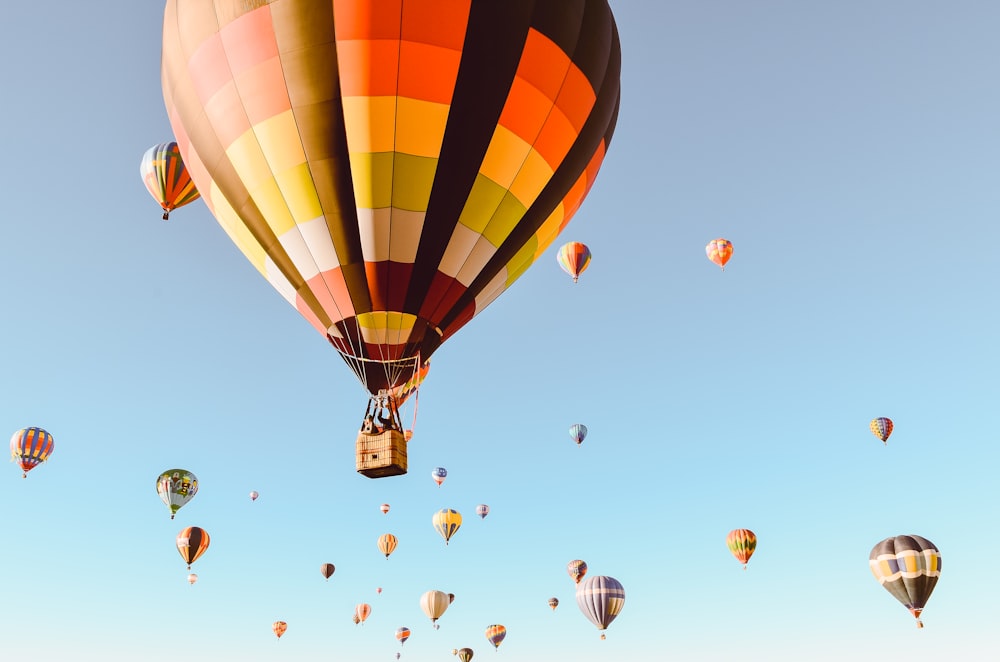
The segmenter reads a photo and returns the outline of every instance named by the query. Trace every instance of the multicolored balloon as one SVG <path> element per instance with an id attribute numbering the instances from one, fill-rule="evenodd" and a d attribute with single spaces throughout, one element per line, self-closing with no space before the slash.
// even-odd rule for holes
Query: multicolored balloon
<path id="1" fill-rule="evenodd" d="M 581 580 L 587 572 L 588 567 L 585 561 L 577 559 L 570 561 L 567 565 L 567 572 L 577 585 Z"/>
<path id="2" fill-rule="evenodd" d="M 287 631 L 287 623 L 283 621 L 277 621 L 272 624 L 272 629 L 277 638 L 281 638 L 283 634 Z"/>
<path id="3" fill-rule="evenodd" d="M 249 493 L 249 497 L 250 497 L 252 501 L 256 501 L 259 497 L 259 493 L 256 491 L 252 491 Z"/>
<path id="4" fill-rule="evenodd" d="M 360 619 L 358 615 L 357 614 L 353 614 L 352 616 L 352 620 L 355 625 L 359 624 L 360 623 Z"/>
<path id="5" fill-rule="evenodd" d="M 176 512 L 197 494 L 199 485 L 197 477 L 193 473 L 183 469 L 171 469 L 161 473 L 157 478 L 156 491 L 163 502 L 170 510 L 170 518 L 174 519 Z"/>
<path id="6" fill-rule="evenodd" d="M 395 633 L 396 638 L 401 644 L 405 644 L 406 640 L 410 637 L 411 632 L 408 627 L 398 627 Z"/>
<path id="7" fill-rule="evenodd" d="M 606 576 L 591 576 L 583 581 L 576 590 L 576 600 L 579 607 L 584 614 L 598 629 L 602 631 L 601 638 L 605 638 L 603 632 L 615 619 L 620 613 L 624 605 L 625 595 L 623 586 L 614 578 Z"/>
<path id="8" fill-rule="evenodd" d="M 570 242 L 563 245 L 556 254 L 557 261 L 560 267 L 568 274 L 572 277 L 574 283 L 578 282 L 578 278 L 587 268 L 591 262 L 592 256 L 590 249 L 584 244 L 579 242 Z"/>
<path id="9" fill-rule="evenodd" d="M 872 420 L 870 424 L 870 429 L 872 433 L 887 445 L 887 441 L 893 430 L 894 425 L 891 419 L 884 417 L 879 417 Z"/>
<path id="10" fill-rule="evenodd" d="M 719 266 L 723 269 L 732 256 L 733 252 L 733 243 L 726 239 L 720 238 L 709 242 L 706 247 L 706 252 L 708 259 Z"/>
<path id="11" fill-rule="evenodd" d="M 505 626 L 498 624 L 490 624 L 485 631 L 485 635 L 488 641 L 497 649 L 504 639 L 506 635 L 506 630 Z"/>
<path id="12" fill-rule="evenodd" d="M 474 655 L 474 651 L 470 648 L 466 648 L 457 649 L 457 655 L 460 662 L 471 662 Z"/>
<path id="13" fill-rule="evenodd" d="M 378 540 L 378 549 L 384 554 L 386 559 L 388 559 L 390 555 L 396 548 L 398 544 L 398 540 L 397 537 L 389 533 L 381 535 Z"/>
<path id="14" fill-rule="evenodd" d="M 177 142 L 166 142 L 151 147 L 143 155 L 140 162 L 140 174 L 147 189 L 163 210 L 163 220 L 167 220 L 170 212 L 198 199 L 200 195 L 184 165 Z"/>
<path id="15" fill-rule="evenodd" d="M 184 529 L 176 536 L 176 546 L 181 556 L 187 564 L 187 567 L 190 571 L 192 563 L 202 556 L 209 546 L 210 538 L 207 532 L 199 527 L 192 526 Z"/>
<path id="16" fill-rule="evenodd" d="M 423 612 L 430 618 L 432 623 L 436 624 L 437 621 L 447 609 L 451 602 L 447 594 L 441 591 L 435 590 L 424 592 L 420 599 L 420 606 Z"/>
<path id="17" fill-rule="evenodd" d="M 327 580 L 334 574 L 335 570 L 334 564 L 330 563 L 323 563 L 320 567 L 321 573 L 323 577 Z"/>
<path id="18" fill-rule="evenodd" d="M 551 597 L 548 601 L 548 604 L 554 612 L 555 608 L 556 609 L 559 604 L 559 600 L 555 597 Z"/>
<path id="19" fill-rule="evenodd" d="M 574 424 L 569 429 L 570 436 L 576 443 L 578 445 L 582 444 L 588 432 L 588 430 L 586 426 L 582 424 Z"/>
<path id="20" fill-rule="evenodd" d="M 49 458 L 54 449 L 54 440 L 52 435 L 44 429 L 37 427 L 30 427 L 19 430 L 12 435 L 10 446 L 12 460 L 18 463 L 23 472 L 22 478 L 26 478 L 28 472 Z"/>
<path id="21" fill-rule="evenodd" d="M 489 514 L 490 510 L 488 505 L 484 504 L 479 504 L 476 508 L 476 513 L 481 519 L 485 519 L 485 517 Z"/>
<path id="22" fill-rule="evenodd" d="M 371 606 L 366 603 L 361 603 L 355 606 L 355 615 L 359 620 L 362 624 L 366 621 L 369 616 L 371 612 Z"/>
<path id="23" fill-rule="evenodd" d="M 450 539 L 459 529 L 462 523 L 462 517 L 460 513 L 450 508 L 445 508 L 435 513 L 432 518 L 432 523 L 436 531 L 444 538 L 447 546 Z"/>
<path id="24" fill-rule="evenodd" d="M 921 536 L 913 535 L 901 535 L 884 539 L 873 547 L 869 560 L 870 568 L 874 576 L 884 588 L 909 610 L 916 620 L 918 628 L 922 628 L 921 614 L 938 581 L 942 565 L 941 554 L 934 544 Z"/>
<path id="25" fill-rule="evenodd" d="M 431 474 L 432 478 L 437 484 L 439 488 L 444 481 L 448 474 L 446 469 L 442 467 L 436 467 Z"/>
<path id="26" fill-rule="evenodd" d="M 387 514 L 388 513 L 390 509 L 390 505 L 387 503 L 383 503 L 380 507 L 380 509 L 383 514 Z"/>
<path id="27" fill-rule="evenodd" d="M 757 542 L 755 534 L 750 529 L 736 529 L 731 531 L 727 534 L 726 541 L 727 546 L 730 551 L 737 560 L 742 563 L 745 571 L 748 562 L 755 550 Z"/>

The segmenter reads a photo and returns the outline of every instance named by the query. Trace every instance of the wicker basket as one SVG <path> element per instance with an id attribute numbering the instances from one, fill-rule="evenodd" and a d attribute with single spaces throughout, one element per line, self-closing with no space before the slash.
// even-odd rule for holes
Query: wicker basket
<path id="1" fill-rule="evenodd" d="M 387 430 L 381 433 L 372 433 L 360 432 L 356 442 L 356 468 L 358 472 L 370 478 L 376 478 L 407 474 L 406 440 L 403 432 L 396 430 Z"/>

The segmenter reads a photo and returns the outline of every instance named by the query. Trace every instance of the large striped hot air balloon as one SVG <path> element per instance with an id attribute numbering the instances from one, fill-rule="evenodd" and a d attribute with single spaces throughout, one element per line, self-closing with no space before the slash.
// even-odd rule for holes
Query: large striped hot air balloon
<path id="1" fill-rule="evenodd" d="M 339 351 L 373 399 L 406 382 L 439 347 L 504 292 L 546 251 L 577 211 L 593 185 L 613 135 L 620 101 L 620 43 L 608 0 L 506 0 L 499 2 L 412 0 L 215 0 L 211 2 L 167 0 L 163 24 L 161 85 L 167 113 L 186 165 L 211 212 L 244 255 L 286 300 Z"/>
<path id="2" fill-rule="evenodd" d="M 157 478 L 156 489 L 160 498 L 169 509 L 171 519 L 173 519 L 178 510 L 191 500 L 198 493 L 198 479 L 193 473 L 183 469 L 170 469 L 161 473 Z"/>
<path id="3" fill-rule="evenodd" d="M 388 559 L 390 555 L 396 548 L 398 544 L 398 539 L 394 534 L 386 533 L 380 536 L 377 543 L 379 550 L 384 554 L 386 559 Z"/>
<path id="4" fill-rule="evenodd" d="M 743 568 L 746 569 L 748 561 L 754 552 L 757 544 L 757 539 L 753 531 L 746 529 L 734 529 L 727 534 L 726 543 L 729 550 L 738 561 L 743 564 Z"/>
<path id="5" fill-rule="evenodd" d="M 504 639 L 507 632 L 505 626 L 498 624 L 490 624 L 485 631 L 485 635 L 488 641 L 497 649 Z"/>
<path id="6" fill-rule="evenodd" d="M 869 562 L 871 571 L 880 584 L 910 611 L 916 620 L 918 628 L 923 626 L 920 616 L 939 578 L 941 569 L 941 554 L 934 544 L 921 536 L 913 535 L 901 535 L 887 538 L 875 545 L 870 554 Z"/>
<path id="7" fill-rule="evenodd" d="M 163 220 L 168 220 L 170 212 L 201 197 L 185 167 L 177 142 L 167 142 L 153 146 L 146 151 L 140 160 L 140 174 L 147 189 L 163 210 Z"/>
<path id="8" fill-rule="evenodd" d="M 576 591 L 576 600 L 579 607 L 584 614 L 598 629 L 602 631 L 601 638 L 605 638 L 603 632 L 619 614 L 623 607 L 625 599 L 624 589 L 620 582 L 610 576 L 590 576 L 579 584 Z"/>
<path id="9" fill-rule="evenodd" d="M 570 242 L 563 245 L 558 251 L 556 255 L 559 266 L 568 274 L 572 277 L 574 283 L 578 282 L 579 277 L 588 267 L 592 259 L 592 255 L 589 247 L 582 243 L 578 242 Z"/>
<path id="10" fill-rule="evenodd" d="M 894 425 L 891 419 L 884 417 L 877 417 L 870 422 L 870 429 L 874 435 L 887 445 L 887 441 L 893 430 Z"/>
<path id="11" fill-rule="evenodd" d="M 22 477 L 26 478 L 28 472 L 49 458 L 54 449 L 54 443 L 53 436 L 44 429 L 37 427 L 30 427 L 19 430 L 12 435 L 10 446 L 12 460 L 18 463 L 23 473 Z"/>
<path id="12" fill-rule="evenodd" d="M 186 527 L 176 536 L 176 545 L 179 552 L 186 563 L 189 570 L 191 569 L 191 564 L 201 557 L 209 546 L 210 540 L 209 534 L 204 530 L 199 527 Z"/>
<path id="13" fill-rule="evenodd" d="M 449 540 L 459 529 L 462 523 L 462 517 L 460 513 L 450 508 L 446 508 L 440 510 L 433 515 L 432 519 L 432 523 L 436 531 L 444 538 L 447 546 Z"/>

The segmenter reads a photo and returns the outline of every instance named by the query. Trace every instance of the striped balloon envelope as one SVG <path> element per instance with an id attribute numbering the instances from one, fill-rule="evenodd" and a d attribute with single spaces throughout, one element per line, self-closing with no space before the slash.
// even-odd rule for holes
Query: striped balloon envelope
<path id="1" fill-rule="evenodd" d="M 163 220 L 168 220 L 170 212 L 198 199 L 200 195 L 184 165 L 177 142 L 166 142 L 154 146 L 145 152 L 140 161 L 140 174 L 147 189 L 152 196 L 160 205 L 163 211 Z"/>
<path id="2" fill-rule="evenodd" d="M 743 564 L 744 571 L 746 569 L 748 561 L 755 551 L 757 543 L 757 539 L 753 531 L 746 529 L 736 529 L 731 531 L 727 534 L 726 543 L 729 550 L 738 561 Z"/>
<path id="3" fill-rule="evenodd" d="M 450 508 L 445 508 L 435 513 L 432 518 L 432 523 L 436 531 L 444 538 L 447 546 L 449 540 L 459 529 L 462 523 L 462 517 L 460 513 Z"/>
<path id="4" fill-rule="evenodd" d="M 723 269 L 732 256 L 733 252 L 733 246 L 732 242 L 726 239 L 719 238 L 709 242 L 706 247 L 706 252 L 708 259 Z"/>
<path id="5" fill-rule="evenodd" d="M 581 580 L 585 575 L 587 573 L 588 567 L 585 561 L 577 559 L 570 561 L 567 565 L 567 572 L 577 585 Z"/>
<path id="6" fill-rule="evenodd" d="M 879 417 L 872 420 L 870 424 L 870 429 L 872 433 L 887 445 L 887 441 L 893 430 L 894 425 L 891 419 L 884 417 Z"/>
<path id="7" fill-rule="evenodd" d="M 23 472 L 22 477 L 26 478 L 28 472 L 49 458 L 54 449 L 54 443 L 53 436 L 44 429 L 37 427 L 30 427 L 19 430 L 12 435 L 10 446 L 12 460 L 18 463 Z"/>
<path id="8" fill-rule="evenodd" d="M 869 560 L 870 568 L 874 576 L 884 588 L 909 610 L 916 620 L 918 628 L 924 627 L 920 617 L 925 606 L 939 579 L 942 565 L 940 552 L 932 542 L 920 536 L 914 535 L 901 535 L 884 539 L 873 547 Z"/>
<path id="9" fill-rule="evenodd" d="M 612 577 L 599 575 L 589 577 L 580 583 L 576 591 L 576 600 L 579 607 L 584 614 L 598 629 L 602 631 L 601 638 L 605 638 L 603 632 L 615 619 L 623 609 L 625 598 L 625 593 L 622 584 Z"/>
<path id="10" fill-rule="evenodd" d="M 572 277 L 574 283 L 578 282 L 579 277 L 588 267 L 592 258 L 591 250 L 584 244 L 579 242 L 570 242 L 563 245 L 556 254 L 558 264 L 563 270 Z"/>
<path id="11" fill-rule="evenodd" d="M 490 624 L 485 631 L 485 635 L 488 641 L 497 649 L 506 636 L 507 631 L 505 625 L 495 624 Z"/>
<path id="12" fill-rule="evenodd" d="M 399 627 L 395 632 L 395 638 L 399 641 L 401 645 L 405 643 L 410 636 L 411 630 L 407 627 Z"/>
<path id="13" fill-rule="evenodd" d="M 198 527 L 186 527 L 176 536 L 176 545 L 179 552 L 186 563 L 189 570 L 194 562 L 203 555 L 209 546 L 210 540 L 209 534 L 205 530 Z"/>
<path id="14" fill-rule="evenodd" d="M 398 538 L 394 535 L 390 533 L 385 533 L 380 536 L 377 542 L 379 550 L 384 554 L 386 559 L 388 559 L 390 555 L 396 548 L 398 544 Z"/>
<path id="15" fill-rule="evenodd" d="M 272 624 L 272 630 L 276 637 L 280 639 L 287 630 L 287 623 L 283 621 L 277 621 Z"/>

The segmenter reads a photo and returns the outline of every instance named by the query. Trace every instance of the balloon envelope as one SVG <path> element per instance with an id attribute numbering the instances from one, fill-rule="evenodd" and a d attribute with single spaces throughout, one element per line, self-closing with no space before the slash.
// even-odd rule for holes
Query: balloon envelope
<path id="1" fill-rule="evenodd" d="M 426 591 L 421 597 L 420 605 L 423 612 L 434 622 L 445 612 L 450 603 L 448 594 L 437 590 Z"/>
<path id="2" fill-rule="evenodd" d="M 172 520 L 177 511 L 198 493 L 198 478 L 192 473 L 183 469 L 171 469 L 161 473 L 157 478 L 156 487 L 157 492 L 164 504 L 168 506 Z"/>
<path id="3" fill-rule="evenodd" d="M 404 644 L 409 637 L 411 632 L 408 627 L 398 627 L 395 633 L 395 636 L 398 641 L 400 641 L 401 645 Z"/>
<path id="4" fill-rule="evenodd" d="M 392 534 L 387 533 L 380 536 L 378 540 L 378 547 L 388 560 L 389 555 L 394 551 L 398 544 L 398 538 Z"/>
<path id="5" fill-rule="evenodd" d="M 447 545 L 451 537 L 455 534 L 462 524 L 462 518 L 461 514 L 454 510 L 449 508 L 445 508 L 435 513 L 432 518 L 432 523 L 436 531 L 444 538 Z"/>
<path id="6" fill-rule="evenodd" d="M 256 501 L 260 494 L 256 491 L 250 491 L 249 495 L 252 501 Z"/>
<path id="7" fill-rule="evenodd" d="M 506 635 L 506 630 L 505 626 L 497 624 L 492 624 L 487 627 L 485 631 L 485 635 L 488 641 L 497 649 L 504 639 Z"/>
<path id="8" fill-rule="evenodd" d="M 587 565 L 585 561 L 577 559 L 570 561 L 567 565 L 567 572 L 574 581 L 575 583 L 579 584 L 581 580 L 587 572 Z"/>
<path id="9" fill-rule="evenodd" d="M 588 430 L 586 426 L 582 424 L 575 424 L 570 427 L 569 432 L 572 439 L 579 445 L 583 442 L 587 434 Z"/>
<path id="10" fill-rule="evenodd" d="M 287 628 L 287 623 L 283 621 L 277 621 L 272 624 L 272 629 L 275 635 L 280 639 L 282 635 L 286 632 Z"/>
<path id="11" fill-rule="evenodd" d="M 167 220 L 170 212 L 199 198 L 200 196 L 185 166 L 177 142 L 167 142 L 152 146 L 143 155 L 140 162 L 140 174 L 147 189 L 163 210 L 163 220 Z"/>
<path id="12" fill-rule="evenodd" d="M 901 535 L 884 539 L 873 547 L 869 561 L 871 571 L 882 586 L 909 610 L 916 619 L 918 627 L 922 627 L 920 616 L 939 579 L 942 565 L 940 552 L 933 543 L 923 537 L 915 535 Z"/>
<path id="13" fill-rule="evenodd" d="M 436 467 L 431 473 L 432 478 L 437 484 L 439 486 L 443 483 L 448 474 L 446 469 L 443 467 Z"/>
<path id="14" fill-rule="evenodd" d="M 879 417 L 872 420 L 870 424 L 870 428 L 873 434 L 885 443 L 891 434 L 894 426 L 891 419 L 884 417 Z"/>
<path id="15" fill-rule="evenodd" d="M 757 539 L 754 533 L 748 529 L 735 529 L 728 533 L 726 539 L 726 543 L 729 550 L 738 561 L 743 564 L 745 568 L 756 547 Z"/>
<path id="16" fill-rule="evenodd" d="M 556 255 L 559 266 L 568 274 L 572 277 L 574 283 L 578 282 L 578 278 L 587 268 L 591 262 L 592 256 L 590 249 L 584 244 L 579 242 L 570 242 L 563 245 L 558 251 Z"/>
<path id="17" fill-rule="evenodd" d="M 320 568 L 322 576 L 328 580 L 334 573 L 335 571 L 335 566 L 331 563 L 323 563 Z"/>
<path id="18" fill-rule="evenodd" d="M 462 648 L 457 650 L 457 655 L 460 662 L 469 662 L 473 659 L 474 651 L 470 648 Z"/>
<path id="19" fill-rule="evenodd" d="M 559 601 L 557 598 L 553 597 L 548 600 L 548 605 L 552 608 L 553 612 L 557 607 L 559 605 Z"/>
<path id="20" fill-rule="evenodd" d="M 383 514 L 387 514 L 388 513 L 390 509 L 390 505 L 387 503 L 383 503 L 380 507 L 380 509 Z"/>
<path id="21" fill-rule="evenodd" d="M 190 573 L 188 576 L 188 580 L 189 584 L 193 584 L 197 582 L 198 578 L 198 575 L 194 573 Z"/>
<path id="22" fill-rule="evenodd" d="M 579 607 L 586 617 L 600 630 L 604 631 L 619 614 L 624 606 L 625 594 L 623 586 L 614 578 L 606 576 L 591 576 L 582 581 L 576 589 L 576 600 Z"/>
<path id="23" fill-rule="evenodd" d="M 361 603 L 355 606 L 355 614 L 359 620 L 362 623 L 367 619 L 371 612 L 371 606 L 366 603 Z"/>
<path id="24" fill-rule="evenodd" d="M 709 260 L 724 269 L 725 265 L 730 259 L 733 253 L 733 243 L 726 239 L 720 238 L 709 242 L 706 247 L 706 253 Z"/>
<path id="25" fill-rule="evenodd" d="M 192 563 L 202 556 L 209 546 L 210 538 L 207 532 L 199 527 L 186 527 L 176 536 L 176 545 L 181 557 L 186 561 L 189 570 Z"/>
<path id="26" fill-rule="evenodd" d="M 54 441 L 52 435 L 44 429 L 37 427 L 30 427 L 19 430 L 12 435 L 10 446 L 12 460 L 17 462 L 22 470 L 24 478 L 28 472 L 49 458 L 54 449 Z"/>
<path id="27" fill-rule="evenodd" d="M 483 520 L 488 515 L 490 510 L 488 505 L 484 504 L 479 504 L 476 508 L 476 514 Z"/>

